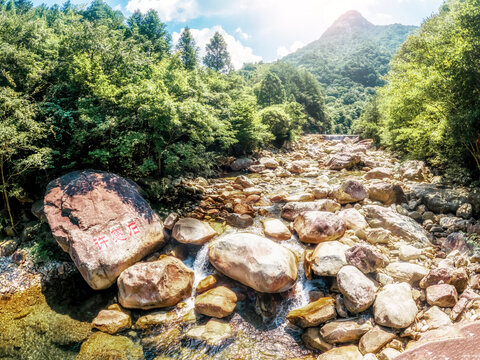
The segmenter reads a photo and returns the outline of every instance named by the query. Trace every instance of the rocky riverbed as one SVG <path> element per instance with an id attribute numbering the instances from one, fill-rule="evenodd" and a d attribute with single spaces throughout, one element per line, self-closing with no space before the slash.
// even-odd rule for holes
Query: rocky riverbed
<path id="1" fill-rule="evenodd" d="M 112 174 L 88 172 L 72 173 L 49 184 L 44 209 L 34 208 L 36 215 L 48 222 L 60 248 L 69 253 L 74 262 L 52 262 L 36 267 L 24 250 L 12 248 L 12 240 L 0 243 L 4 256 L 0 258 L 0 359 L 265 359 L 431 359 L 446 353 L 473 358 L 480 350 L 467 341 L 480 333 L 477 319 L 480 314 L 480 268 L 476 242 L 480 231 L 480 193 L 474 189 L 453 189 L 442 185 L 420 161 L 399 162 L 392 154 L 373 148 L 371 141 L 352 138 L 328 142 L 318 135 L 304 136 L 287 151 L 263 152 L 252 158 L 231 160 L 232 172 L 220 178 L 187 180 L 178 183 L 202 195 L 199 203 L 182 217 L 173 212 L 162 221 L 142 198 L 136 185 Z"/>

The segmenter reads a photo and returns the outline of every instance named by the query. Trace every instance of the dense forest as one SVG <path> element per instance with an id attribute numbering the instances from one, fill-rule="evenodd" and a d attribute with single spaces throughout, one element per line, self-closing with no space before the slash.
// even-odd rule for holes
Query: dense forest
<path id="1" fill-rule="evenodd" d="M 386 79 L 388 84 L 379 90 L 378 96 L 369 103 L 360 119 L 355 125 L 355 131 L 365 136 L 374 138 L 378 144 L 382 144 L 413 158 L 424 159 L 437 168 L 444 171 L 449 179 L 464 183 L 477 179 L 480 168 L 480 0 L 448 0 L 441 8 L 438 14 L 425 21 L 420 30 L 403 44 L 391 62 L 391 69 Z"/>
<path id="2" fill-rule="evenodd" d="M 165 25 L 153 9 L 145 14 L 137 12 L 127 19 L 100 0 L 96 0 L 86 8 L 78 8 L 67 2 L 62 6 L 34 6 L 26 0 L 0 1 L 0 158 L 2 205 L 0 227 L 13 226 L 16 220 L 10 216 L 21 203 L 42 195 L 48 180 L 72 170 L 88 168 L 107 170 L 135 179 L 151 177 L 207 175 L 219 167 L 227 156 L 240 156 L 270 145 L 280 146 L 306 131 L 326 131 L 330 130 L 329 117 L 325 112 L 323 94 L 317 81 L 309 73 L 291 68 L 260 72 L 254 69 L 237 73 L 232 70 L 226 42 L 218 32 L 206 47 L 206 57 L 199 59 L 197 46 L 188 28 L 184 30 L 177 45 L 173 46 Z"/>
<path id="3" fill-rule="evenodd" d="M 349 133 L 353 122 L 360 117 L 365 105 L 375 93 L 377 87 L 385 85 L 384 75 L 388 72 L 390 60 L 400 46 L 417 27 L 397 24 L 385 26 L 376 26 L 369 22 L 357 11 L 348 11 L 332 24 L 319 39 L 289 55 L 281 60 L 306 69 L 313 74 L 324 88 L 326 93 L 326 102 L 333 121 L 335 133 Z"/>

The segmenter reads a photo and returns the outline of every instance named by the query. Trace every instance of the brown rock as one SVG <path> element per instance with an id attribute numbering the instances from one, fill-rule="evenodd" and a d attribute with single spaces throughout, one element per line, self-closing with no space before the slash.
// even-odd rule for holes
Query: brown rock
<path id="1" fill-rule="evenodd" d="M 210 275 L 205 278 L 201 280 L 198 284 L 196 288 L 196 292 L 199 294 L 204 292 L 213 288 L 217 285 L 218 281 L 217 277 L 214 275 Z"/>
<path id="2" fill-rule="evenodd" d="M 128 359 L 135 360 L 141 360 L 144 358 L 143 354 L 143 350 L 140 344 L 137 344 L 127 337 L 123 336 L 115 336 L 107 334 L 103 332 L 96 332 L 89 337 L 86 341 L 82 343 L 79 354 L 74 358 L 77 360 L 97 360 L 101 359 L 118 360 Z"/>
<path id="3" fill-rule="evenodd" d="M 92 326 L 100 331 L 105 332 L 110 334 L 114 334 L 130 328 L 132 324 L 130 316 L 124 312 L 112 310 L 102 310 L 92 322 Z"/>
<path id="4" fill-rule="evenodd" d="M 376 353 L 384 346 L 396 337 L 394 332 L 386 328 L 376 325 L 370 330 L 361 337 L 359 344 L 359 349 L 362 354 L 372 353 Z"/>
<path id="5" fill-rule="evenodd" d="M 328 297 L 324 297 L 305 306 L 301 308 L 290 311 L 286 318 L 289 321 L 295 325 L 303 328 L 312 327 L 322 324 L 336 316 L 335 307 L 335 299 Z"/>
<path id="6" fill-rule="evenodd" d="M 172 237 L 179 242 L 185 244 L 203 245 L 209 241 L 218 234 L 216 232 L 209 224 L 194 218 L 184 218 L 178 221 L 177 221 L 172 231 Z"/>
<path id="7" fill-rule="evenodd" d="M 242 186 L 242 188 L 246 188 L 253 187 L 254 185 L 252 181 L 247 177 L 242 175 L 243 176 L 238 176 L 235 180 L 235 184 L 238 184 Z"/>
<path id="8" fill-rule="evenodd" d="M 357 154 L 352 153 L 348 154 L 336 154 L 332 155 L 326 164 L 326 167 L 332 170 L 352 169 L 352 168 L 361 163 L 361 156 Z"/>
<path id="9" fill-rule="evenodd" d="M 265 235 L 272 238 L 276 240 L 287 240 L 291 238 L 291 232 L 287 227 L 282 221 L 278 219 L 273 219 L 272 218 L 263 220 L 264 231 Z"/>
<path id="10" fill-rule="evenodd" d="M 234 310 L 236 306 L 237 301 L 237 297 L 235 293 L 231 290 L 224 286 L 219 286 L 201 294 L 196 297 L 195 302 L 195 310 L 199 313 L 204 315 L 218 318 L 222 318 L 227 316 L 231 314 Z"/>
<path id="11" fill-rule="evenodd" d="M 380 180 L 387 178 L 391 178 L 392 177 L 392 173 L 391 169 L 378 167 L 371 170 L 364 175 L 364 178 L 367 180 L 379 179 Z"/>
<path id="12" fill-rule="evenodd" d="M 119 277 L 117 282 L 119 290 L 119 302 L 124 308 L 148 309 L 166 307 L 172 306 L 189 297 L 192 291 L 194 274 L 192 270 L 185 266 L 182 261 L 174 257 L 168 256 L 163 256 L 157 261 L 145 263 L 138 263 L 125 270 Z"/>
<path id="13" fill-rule="evenodd" d="M 302 242 L 317 244 L 321 242 L 333 240 L 337 239 L 343 236 L 346 230 L 346 226 L 344 221 L 336 215 L 328 212 L 320 211 L 307 211 L 297 216 L 294 223 L 294 228 Z"/>
<path id="14" fill-rule="evenodd" d="M 341 186 L 335 191 L 333 195 L 337 200 L 340 204 L 344 204 L 356 202 L 361 201 L 369 196 L 367 190 L 363 184 L 358 181 L 354 180 L 348 180 L 343 182 Z"/>
<path id="15" fill-rule="evenodd" d="M 243 228 L 241 229 L 246 228 L 252 225 L 253 225 L 253 218 L 249 215 L 243 214 L 245 215 L 234 214 L 236 213 L 231 213 L 226 216 L 226 223 L 232 227 Z"/>
<path id="16" fill-rule="evenodd" d="M 350 345 L 346 346 L 336 347 L 318 356 L 317 360 L 362 360 L 363 356 L 355 345 Z"/>
<path id="17" fill-rule="evenodd" d="M 298 215 L 304 212 L 309 211 L 324 211 L 333 212 L 337 211 L 341 209 L 341 205 L 334 201 L 329 199 L 323 199 L 318 201 L 308 202 L 294 202 L 288 203 L 282 208 L 281 217 L 287 220 L 293 221 Z"/>
<path id="18" fill-rule="evenodd" d="M 371 322 L 362 318 L 357 318 L 357 319 L 333 321 L 326 324 L 320 329 L 320 334 L 324 340 L 331 344 L 336 344 L 353 342 L 359 339 L 367 332 L 373 328 Z"/>
<path id="19" fill-rule="evenodd" d="M 178 220 L 179 219 L 179 215 L 178 214 L 173 212 L 168 215 L 164 222 L 164 227 L 169 230 L 172 230 L 175 224 Z"/>
<path id="20" fill-rule="evenodd" d="M 68 252 L 87 283 L 94 289 L 105 289 L 113 284 L 122 271 L 164 245 L 163 225 L 159 218 L 143 198 L 134 184 L 112 173 L 87 171 L 76 171 L 65 175 L 49 183 L 44 201 L 44 210 L 53 235 L 64 251 Z"/>
<path id="21" fill-rule="evenodd" d="M 395 203 L 400 203 L 406 200 L 406 198 L 401 186 L 383 182 L 375 182 L 368 187 L 368 197 L 373 201 L 378 201 L 388 205 Z"/>
<path id="22" fill-rule="evenodd" d="M 364 273 L 370 273 L 376 271 L 376 269 L 385 267 L 388 261 L 384 256 L 377 252 L 372 248 L 368 246 L 360 244 L 357 244 L 350 248 L 345 252 L 345 255 L 347 263 L 356 267 Z"/>
<path id="23" fill-rule="evenodd" d="M 256 215 L 255 214 L 255 211 L 252 206 L 246 203 L 236 203 L 234 207 L 234 212 L 238 214 L 246 214 L 252 216 Z"/>
<path id="24" fill-rule="evenodd" d="M 333 348 L 333 346 L 322 339 L 319 332 L 319 328 L 315 327 L 311 328 L 307 328 L 303 333 L 301 337 L 307 348 L 314 350 L 318 350 L 324 352 L 329 350 Z"/>
<path id="25" fill-rule="evenodd" d="M 458 299 L 458 295 L 456 290 L 453 285 L 443 284 L 433 285 L 426 288 L 426 297 L 427 301 L 431 306 L 435 305 L 441 307 L 454 307 Z"/>
<path id="26" fill-rule="evenodd" d="M 420 287 L 424 289 L 430 286 L 440 284 L 449 284 L 455 286 L 457 292 L 461 293 L 467 288 L 468 284 L 468 276 L 464 268 L 441 267 L 430 270 L 429 272 L 420 282 Z"/>

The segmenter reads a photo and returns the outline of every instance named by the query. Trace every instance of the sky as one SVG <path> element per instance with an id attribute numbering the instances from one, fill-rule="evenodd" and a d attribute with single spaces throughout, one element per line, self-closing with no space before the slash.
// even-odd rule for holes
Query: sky
<path id="1" fill-rule="evenodd" d="M 157 11 L 162 21 L 166 23 L 174 43 L 178 40 L 182 30 L 186 25 L 190 28 L 200 50 L 202 57 L 205 46 L 216 31 L 220 32 L 226 40 L 233 64 L 237 70 L 243 63 L 264 61 L 270 62 L 282 57 L 315 40 L 341 15 L 349 10 L 357 10 L 368 20 L 377 26 L 398 23 L 406 25 L 420 25 L 422 21 L 437 12 L 444 0 L 104 0 L 113 8 L 122 11 L 127 18 L 137 9 L 143 12 L 153 9 Z M 47 5 L 60 4 L 65 0 L 34 0 L 35 6 L 45 2 Z M 73 0 L 72 3 L 78 5 L 88 5 L 90 0 Z"/>

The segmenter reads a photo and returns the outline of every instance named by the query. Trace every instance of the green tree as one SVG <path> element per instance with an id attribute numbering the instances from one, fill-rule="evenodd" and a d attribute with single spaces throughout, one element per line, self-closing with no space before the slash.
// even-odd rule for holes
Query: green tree
<path id="1" fill-rule="evenodd" d="M 129 35 L 137 39 L 137 41 L 143 44 L 146 51 L 151 51 L 156 54 L 159 58 L 163 58 L 169 52 L 171 43 L 171 37 L 166 28 L 166 24 L 161 21 L 156 11 L 151 9 L 144 15 L 138 10 L 134 12 L 127 22 L 129 29 Z"/>
<path id="2" fill-rule="evenodd" d="M 198 50 L 194 39 L 192 35 L 188 26 L 183 29 L 177 45 L 177 49 L 180 53 L 181 59 L 185 67 L 189 70 L 193 70 L 197 66 L 198 60 Z"/>
<path id="3" fill-rule="evenodd" d="M 286 101 L 286 97 L 285 90 L 279 78 L 275 73 L 268 72 L 261 82 L 257 94 L 258 104 L 262 107 L 267 107 L 272 105 L 281 104 Z"/>
<path id="4" fill-rule="evenodd" d="M 302 133 L 302 127 L 305 121 L 305 115 L 301 105 L 295 102 L 278 105 L 273 105 L 263 109 L 260 113 L 262 123 L 266 125 L 274 137 L 274 144 L 280 148 L 286 141 L 291 141 L 293 140 Z"/>
<path id="5" fill-rule="evenodd" d="M 87 20 L 92 21 L 108 22 L 115 28 L 119 27 L 123 24 L 124 18 L 122 12 L 113 10 L 111 7 L 102 0 L 94 0 L 91 4 L 85 11 L 83 15 Z"/>
<path id="6" fill-rule="evenodd" d="M 15 232 L 15 224 L 9 199 L 13 197 L 19 197 L 23 194 L 23 190 L 19 183 L 19 179 L 35 169 L 44 169 L 49 165 L 50 153 L 50 149 L 39 145 L 40 141 L 46 138 L 47 130 L 46 124 L 35 121 L 36 112 L 37 112 L 36 106 L 16 92 L 9 88 L 4 87 L 0 87 L 0 168 L 1 190 L 12 228 Z"/>
<path id="7" fill-rule="evenodd" d="M 480 136 L 480 88 L 478 80 L 480 76 L 480 0 L 449 0 L 441 8 L 439 14 L 427 20 L 418 33 L 408 38 L 393 59 L 387 79 L 389 84 L 380 91 L 379 106 L 381 117 L 382 139 L 383 143 L 412 157 L 428 160 L 431 164 L 444 169 L 461 166 L 480 172 L 480 150 L 478 145 Z"/>
<path id="8" fill-rule="evenodd" d="M 232 66 L 230 56 L 227 49 L 227 45 L 223 37 L 219 32 L 215 32 L 214 36 L 206 46 L 206 54 L 203 59 L 204 64 L 209 68 L 222 73 L 227 73 L 232 70 Z"/>

